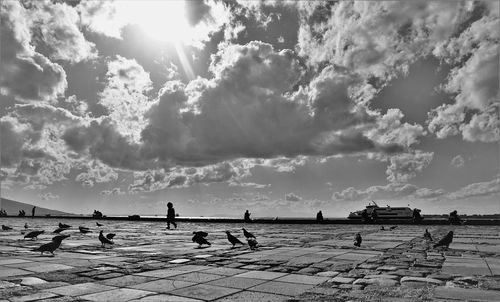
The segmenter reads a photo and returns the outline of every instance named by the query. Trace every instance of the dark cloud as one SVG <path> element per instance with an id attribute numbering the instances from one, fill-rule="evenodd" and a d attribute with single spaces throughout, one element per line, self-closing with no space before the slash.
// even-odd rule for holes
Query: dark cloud
<path id="1" fill-rule="evenodd" d="M 207 18 L 211 18 L 210 11 L 210 6 L 206 4 L 204 0 L 201 0 L 197 1 L 185 1 L 186 16 L 189 22 L 192 26 L 195 26 L 200 22 L 206 19 Z"/>

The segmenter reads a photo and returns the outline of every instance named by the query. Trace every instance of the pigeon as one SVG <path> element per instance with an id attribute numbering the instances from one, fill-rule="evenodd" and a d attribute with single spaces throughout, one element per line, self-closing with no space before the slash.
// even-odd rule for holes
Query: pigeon
<path id="1" fill-rule="evenodd" d="M 6 226 L 7 225 L 2 225 L 2 230 L 6 231 L 7 230 L 12 230 L 12 227 Z"/>
<path id="2" fill-rule="evenodd" d="M 362 238 L 360 234 L 361 233 L 357 233 L 355 236 L 354 246 L 360 247 L 360 246 L 362 242 Z"/>
<path id="3" fill-rule="evenodd" d="M 388 229 L 393 230 L 397 228 L 397 226 L 392 226 Z"/>
<path id="4" fill-rule="evenodd" d="M 90 229 L 83 227 L 79 227 L 79 229 L 80 233 L 87 234 L 87 233 L 91 233 L 92 231 Z"/>
<path id="5" fill-rule="evenodd" d="M 67 238 L 71 236 L 69 235 L 57 235 L 52 238 L 52 242 L 45 244 L 36 249 L 33 250 L 36 251 L 40 251 L 42 256 L 44 252 L 49 252 L 53 255 L 54 255 L 54 251 L 61 245 L 62 240 L 66 239 Z"/>
<path id="6" fill-rule="evenodd" d="M 59 233 L 67 229 L 63 228 L 57 228 L 57 229 L 52 232 L 55 233 Z"/>
<path id="7" fill-rule="evenodd" d="M 253 250 L 257 248 L 258 243 L 255 238 L 247 238 L 247 241 L 249 246 L 251 250 Z"/>
<path id="8" fill-rule="evenodd" d="M 40 230 L 42 231 L 32 231 L 25 235 L 24 238 L 27 239 L 25 238 L 37 239 L 37 238 L 40 234 L 44 233 L 44 230 Z"/>
<path id="9" fill-rule="evenodd" d="M 70 225 L 59 223 L 59 228 L 66 229 L 72 227 Z"/>
<path id="10" fill-rule="evenodd" d="M 103 231 L 101 230 L 99 234 L 99 239 L 102 245 L 102 247 L 105 247 L 105 244 L 109 244 L 111 245 L 115 243 L 113 242 L 107 238 L 103 235 Z"/>
<path id="11" fill-rule="evenodd" d="M 447 249 L 451 243 L 453 239 L 453 231 L 449 231 L 447 235 L 446 235 L 439 241 L 433 246 L 435 248 L 441 246 L 446 246 Z"/>
<path id="12" fill-rule="evenodd" d="M 24 228 L 27 229 L 29 228 L 28 224 L 26 223 L 25 222 Z"/>
<path id="13" fill-rule="evenodd" d="M 114 233 L 108 233 L 106 236 L 107 239 L 112 240 L 113 240 L 113 238 L 117 235 Z"/>
<path id="14" fill-rule="evenodd" d="M 233 245 L 233 249 L 235 245 L 238 244 L 244 245 L 239 239 L 234 236 L 228 231 L 226 231 L 228 241 Z"/>
<path id="15" fill-rule="evenodd" d="M 253 234 L 249 232 L 244 228 L 242 228 L 244 236 L 247 238 L 254 238 L 254 239 L 256 238 Z"/>
<path id="16" fill-rule="evenodd" d="M 103 226 L 103 224 L 101 224 L 97 222 L 96 221 L 96 225 L 99 227 Z"/>
<path id="17" fill-rule="evenodd" d="M 433 240 L 430 233 L 429 233 L 427 229 L 425 229 L 424 237 L 426 240 L 433 241 Z"/>
<path id="18" fill-rule="evenodd" d="M 196 231 L 198 232 L 193 232 L 194 236 L 192 237 L 192 241 L 198 243 L 200 248 L 203 244 L 209 245 L 210 247 L 211 243 L 207 241 L 205 237 L 209 234 L 208 233 L 201 231 Z"/>

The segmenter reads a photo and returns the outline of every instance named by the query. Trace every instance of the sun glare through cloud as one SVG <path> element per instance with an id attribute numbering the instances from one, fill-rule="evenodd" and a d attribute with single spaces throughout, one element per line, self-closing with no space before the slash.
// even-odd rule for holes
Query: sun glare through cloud
<path id="1" fill-rule="evenodd" d="M 157 1 L 148 0 L 144 1 L 117 1 L 117 12 L 118 18 L 122 18 L 131 24 L 137 25 L 142 29 L 145 34 L 154 39 L 166 42 L 188 42 L 191 37 L 189 33 L 195 30 L 188 24 L 186 17 L 184 1 Z"/>
<path id="2" fill-rule="evenodd" d="M 162 42 L 167 42 L 188 44 L 196 46 L 201 46 L 201 42 L 206 40 L 211 31 L 218 27 L 219 23 L 227 20 L 227 10 L 220 4 L 215 4 L 211 9 L 211 13 L 210 17 L 201 20 L 195 24 L 190 24 L 189 19 L 190 12 L 187 7 L 189 1 L 179 0 L 159 1 L 161 0 L 146 0 L 142 1 L 118 1 L 114 2 L 115 8 L 115 23 L 122 25 L 130 24 L 136 25 L 142 30 L 144 34 L 153 39 Z"/>

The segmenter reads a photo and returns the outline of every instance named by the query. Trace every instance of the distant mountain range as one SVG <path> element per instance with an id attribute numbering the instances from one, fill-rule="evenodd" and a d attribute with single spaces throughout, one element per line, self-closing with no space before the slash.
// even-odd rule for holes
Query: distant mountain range
<path id="1" fill-rule="evenodd" d="M 33 205 L 12 200 L 4 198 L 1 198 L 1 205 L 0 203 L 1 208 L 5 210 L 9 216 L 17 216 L 20 210 L 24 210 L 26 212 L 26 216 L 31 216 L 31 212 Z M 48 214 L 55 216 L 62 215 L 66 216 L 69 215 L 75 215 L 73 214 L 64 212 L 45 208 L 37 206 L 35 213 L 35 216 L 45 216 Z"/>

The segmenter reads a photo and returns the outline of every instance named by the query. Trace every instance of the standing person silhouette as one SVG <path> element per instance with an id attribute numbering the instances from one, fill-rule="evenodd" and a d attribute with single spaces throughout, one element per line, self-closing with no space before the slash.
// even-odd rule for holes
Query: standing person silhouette
<path id="1" fill-rule="evenodd" d="M 35 205 L 32 209 L 32 218 L 34 218 L 35 214 L 36 207 Z"/>
<path id="2" fill-rule="evenodd" d="M 244 220 L 245 222 L 249 222 L 251 221 L 250 216 L 250 214 L 248 210 L 246 210 L 246 212 L 244 214 Z"/>
<path id="3" fill-rule="evenodd" d="M 316 220 L 319 224 L 320 223 L 323 221 L 323 215 L 321 210 L 317 213 Z"/>
<path id="4" fill-rule="evenodd" d="M 172 223 L 175 228 L 177 228 L 177 225 L 175 221 L 175 210 L 174 210 L 172 202 L 168 202 L 167 205 L 167 229 L 170 229 L 170 224 Z"/>

